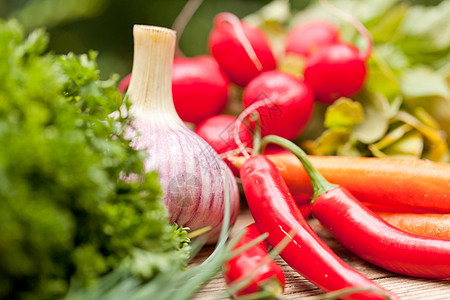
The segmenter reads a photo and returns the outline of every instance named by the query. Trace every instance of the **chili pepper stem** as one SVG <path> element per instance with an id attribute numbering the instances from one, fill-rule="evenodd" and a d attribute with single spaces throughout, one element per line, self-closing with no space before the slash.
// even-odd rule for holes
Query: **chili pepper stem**
<path id="1" fill-rule="evenodd" d="M 314 193 L 312 199 L 312 203 L 318 196 L 338 186 L 329 182 L 314 168 L 308 159 L 306 153 L 302 149 L 292 142 L 284 138 L 274 135 L 268 135 L 261 140 L 260 153 L 264 153 L 265 147 L 270 143 L 276 144 L 290 151 L 300 160 L 306 171 L 310 179 L 313 189 Z"/>

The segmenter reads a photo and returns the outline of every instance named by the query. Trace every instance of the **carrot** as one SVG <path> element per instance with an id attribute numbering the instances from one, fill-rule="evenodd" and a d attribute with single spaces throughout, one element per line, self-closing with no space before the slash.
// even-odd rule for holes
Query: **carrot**
<path id="1" fill-rule="evenodd" d="M 440 211 L 431 209 L 427 209 L 422 207 L 411 206 L 401 205 L 387 204 L 389 203 L 382 204 L 370 202 L 361 202 L 370 209 L 374 211 L 390 212 L 395 213 L 443 213 Z"/>
<path id="2" fill-rule="evenodd" d="M 424 213 L 425 214 L 409 213 L 400 213 L 386 212 L 374 211 L 387 222 L 401 230 L 411 233 L 424 236 L 447 239 L 450 239 L 450 214 Z"/>
<path id="3" fill-rule="evenodd" d="M 385 158 L 351 157 L 327 156 L 308 156 L 313 166 L 329 181 L 345 187 L 360 200 L 371 205 L 381 207 L 392 207 L 396 210 L 400 210 L 408 212 L 416 211 L 429 212 L 439 212 L 450 213 L 450 163 L 443 163 L 420 160 Z M 291 193 L 312 195 L 312 189 L 307 174 L 299 161 L 293 154 L 281 153 L 266 156 L 277 166 L 290 189 Z M 245 161 L 245 157 L 233 157 L 229 160 L 238 170 Z"/>

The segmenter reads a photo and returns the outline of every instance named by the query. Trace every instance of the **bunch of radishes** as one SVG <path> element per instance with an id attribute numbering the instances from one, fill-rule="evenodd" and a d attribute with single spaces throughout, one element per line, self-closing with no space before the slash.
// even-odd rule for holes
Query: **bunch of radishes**
<path id="1" fill-rule="evenodd" d="M 301 56 L 305 63 L 304 73 L 293 75 L 276 69 L 281 57 L 275 56 L 268 39 L 262 30 L 249 24 L 230 13 L 217 14 L 208 42 L 210 54 L 191 58 L 174 58 L 172 88 L 175 107 L 180 117 L 185 121 L 196 125 L 196 133 L 206 140 L 219 154 L 236 150 L 239 146 L 234 142 L 236 132 L 245 147 L 252 147 L 252 132 L 254 125 L 251 121 L 247 127 L 243 125 L 235 132 L 237 117 L 222 114 L 227 104 L 231 84 L 242 90 L 242 109 L 246 111 L 246 116 L 256 110 L 259 114 L 259 127 L 262 135 L 274 134 L 293 140 L 301 134 L 312 116 L 315 100 L 327 105 L 342 97 L 349 97 L 357 93 L 363 86 L 366 76 L 366 61 L 371 51 L 371 40 L 364 54 L 352 45 L 340 40 L 338 27 L 326 21 L 311 21 L 301 24 L 290 31 L 285 42 L 285 54 Z M 119 87 L 122 93 L 126 90 L 129 78 L 125 78 Z"/>

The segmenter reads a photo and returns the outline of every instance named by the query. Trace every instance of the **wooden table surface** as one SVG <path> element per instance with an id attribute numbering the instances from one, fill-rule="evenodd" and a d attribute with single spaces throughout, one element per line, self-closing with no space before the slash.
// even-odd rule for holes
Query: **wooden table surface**
<path id="1" fill-rule="evenodd" d="M 309 223 L 318 235 L 346 262 L 360 272 L 381 286 L 399 296 L 401 300 L 450 300 L 450 279 L 439 280 L 408 277 L 389 272 L 363 261 L 345 249 L 325 230 L 321 226 L 316 219 L 310 219 Z M 301 299 L 304 297 L 317 295 L 323 292 L 292 269 L 279 257 L 275 260 L 281 265 L 285 273 L 286 279 L 286 284 L 285 291 L 283 295 L 285 299 Z M 204 286 L 202 290 L 198 292 L 194 299 L 200 300 L 231 299 L 227 294 L 224 280 L 221 275 Z M 252 216 L 247 210 L 243 210 L 238 218 L 234 227 L 236 230 L 253 222 Z M 195 262 L 199 262 L 206 258 L 213 251 L 213 247 L 206 247 L 196 257 Z"/>

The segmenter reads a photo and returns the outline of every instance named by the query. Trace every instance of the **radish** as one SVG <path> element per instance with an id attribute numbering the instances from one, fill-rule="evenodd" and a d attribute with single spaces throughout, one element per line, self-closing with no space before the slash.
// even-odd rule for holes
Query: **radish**
<path id="1" fill-rule="evenodd" d="M 322 47 L 337 43 L 339 38 L 339 30 L 334 24 L 324 21 L 311 21 L 302 24 L 296 27 L 289 32 L 286 43 L 285 50 L 285 54 L 294 53 L 302 56 L 307 57 Z"/>
<path id="2" fill-rule="evenodd" d="M 210 56 L 203 55 L 192 58 L 175 58 L 173 66 L 172 81 L 172 89 L 174 102 L 176 110 L 183 121 L 198 124 L 202 121 L 223 111 L 227 103 L 228 95 L 229 80 L 221 69 L 215 59 Z"/>
<path id="3" fill-rule="evenodd" d="M 254 78 L 259 74 L 264 71 L 272 70 L 276 68 L 276 61 L 273 53 L 269 45 L 269 42 L 265 35 L 260 29 L 240 20 L 234 15 L 230 13 L 219 13 L 214 20 L 214 27 L 209 36 L 208 43 L 210 51 L 219 64 L 231 81 L 239 86 L 245 86 Z"/>
<path id="4" fill-rule="evenodd" d="M 284 154 L 289 154 L 290 152 L 290 151 L 278 145 L 274 144 L 270 144 L 265 147 L 264 152 L 265 155 Z"/>
<path id="5" fill-rule="evenodd" d="M 351 44 L 343 43 L 338 43 L 321 48 L 315 53 L 308 58 L 304 76 L 306 81 L 313 89 L 317 100 L 326 104 L 330 104 L 340 97 L 349 97 L 354 95 L 362 88 L 367 74 L 367 70 L 365 62 L 366 58 L 362 56 L 359 50 Z"/>
<path id="6" fill-rule="evenodd" d="M 264 136 L 270 134 L 278 135 L 288 139 L 293 139 L 299 135 L 305 127 L 312 116 L 314 99 L 312 89 L 302 79 L 277 70 L 273 70 L 261 74 L 249 83 L 244 91 L 243 98 L 243 104 L 247 109 L 252 105 L 260 106 L 257 110 L 260 116 L 261 126 L 261 134 Z"/>
<path id="7" fill-rule="evenodd" d="M 205 120 L 198 125 L 195 131 L 202 138 L 219 154 L 223 154 L 238 149 L 237 145 L 234 138 L 234 134 L 236 122 L 236 117 L 228 115 L 216 115 Z M 240 139 L 243 144 L 248 147 L 252 147 L 252 133 L 248 127 L 243 125 L 238 129 Z M 225 155 L 224 160 L 233 172 L 235 176 L 239 176 L 239 171 L 227 160 Z"/>
<path id="8" fill-rule="evenodd" d="M 123 78 L 119 83 L 118 86 L 118 90 L 121 94 L 125 93 L 128 88 L 130 82 L 131 76 L 131 74 L 129 74 Z"/>
<path id="9" fill-rule="evenodd" d="M 357 48 L 350 44 L 343 42 L 328 45 L 319 49 L 308 57 L 304 73 L 305 81 L 311 85 L 318 101 L 326 104 L 330 104 L 340 97 L 350 97 L 360 91 L 364 84 L 367 74 L 367 69 L 366 62 L 372 53 L 373 43 L 370 34 L 361 22 L 352 16 L 338 9 L 330 4 L 325 0 L 320 0 L 322 5 L 336 15 L 352 24 L 366 40 L 367 46 L 365 52 L 360 52 Z"/>
<path id="10" fill-rule="evenodd" d="M 175 108 L 178 114 L 183 121 L 197 124 L 209 117 L 218 114 L 222 112 L 226 105 L 228 97 L 229 80 L 219 66 L 213 57 L 205 55 L 201 55 L 193 58 L 175 58 L 173 63 L 172 78 L 172 91 Z M 131 74 L 129 74 L 120 82 L 118 88 L 122 94 L 126 91 L 130 82 Z"/>

